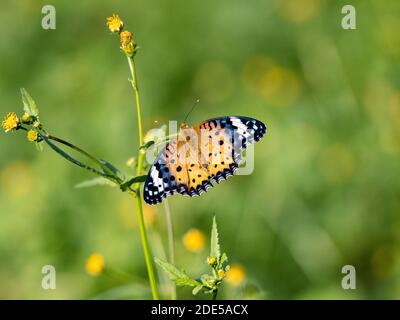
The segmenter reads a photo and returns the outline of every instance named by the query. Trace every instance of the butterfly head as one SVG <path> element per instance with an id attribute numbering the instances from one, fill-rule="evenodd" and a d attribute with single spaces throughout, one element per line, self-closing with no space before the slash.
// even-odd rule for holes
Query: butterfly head
<path id="1" fill-rule="evenodd" d="M 183 122 L 180 126 L 180 130 L 188 129 L 190 127 L 186 124 L 188 123 Z"/>

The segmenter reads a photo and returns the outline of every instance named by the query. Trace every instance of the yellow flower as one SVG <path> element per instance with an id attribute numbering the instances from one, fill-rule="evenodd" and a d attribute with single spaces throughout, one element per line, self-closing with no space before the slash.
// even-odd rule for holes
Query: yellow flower
<path id="1" fill-rule="evenodd" d="M 217 261 L 217 258 L 213 256 L 208 256 L 207 259 L 207 264 L 212 267 L 216 265 Z"/>
<path id="2" fill-rule="evenodd" d="M 37 131 L 33 130 L 29 130 L 27 134 L 27 137 L 30 142 L 33 142 L 37 140 L 38 139 L 38 135 Z"/>
<path id="3" fill-rule="evenodd" d="M 225 280 L 225 281 L 233 286 L 239 286 L 245 282 L 246 278 L 246 272 L 243 266 L 239 264 L 234 264 L 233 266 L 232 264 L 226 275 Z"/>
<path id="4" fill-rule="evenodd" d="M 124 31 L 120 33 L 120 40 L 121 46 L 126 45 L 127 45 L 131 42 L 132 42 L 133 35 L 132 32 L 128 31 Z"/>
<path id="5" fill-rule="evenodd" d="M 200 230 L 196 229 L 189 229 L 191 230 L 187 231 L 183 237 L 183 241 L 184 245 L 187 249 L 188 250 L 192 252 L 197 252 L 201 251 L 204 247 L 205 243 L 205 237 L 203 233 Z"/>
<path id="6" fill-rule="evenodd" d="M 226 272 L 225 271 L 221 269 L 222 270 L 218 270 L 218 276 L 221 280 L 222 279 L 226 276 Z"/>
<path id="7" fill-rule="evenodd" d="M 113 16 L 107 18 L 106 26 L 109 28 L 111 32 L 119 32 L 122 30 L 123 26 L 123 22 L 118 15 L 113 14 Z"/>
<path id="8" fill-rule="evenodd" d="M 21 118 L 21 121 L 24 123 L 29 123 L 31 120 L 31 116 L 29 114 L 25 113 L 24 113 Z"/>
<path id="9" fill-rule="evenodd" d="M 134 53 L 136 45 L 133 40 L 133 36 L 131 32 L 129 31 L 124 31 L 120 33 L 120 42 L 121 48 L 125 53 L 126 54 L 130 56 Z"/>
<path id="10" fill-rule="evenodd" d="M 97 276 L 101 274 L 104 269 L 105 264 L 104 262 L 104 258 L 102 255 L 95 253 L 91 255 L 90 255 L 86 262 L 86 269 L 89 274 L 93 276 Z"/>
<path id="11" fill-rule="evenodd" d="M 2 124 L 3 129 L 7 132 L 11 131 L 17 128 L 19 124 L 19 119 L 15 113 L 11 112 L 10 114 L 9 112 L 3 121 Z"/>

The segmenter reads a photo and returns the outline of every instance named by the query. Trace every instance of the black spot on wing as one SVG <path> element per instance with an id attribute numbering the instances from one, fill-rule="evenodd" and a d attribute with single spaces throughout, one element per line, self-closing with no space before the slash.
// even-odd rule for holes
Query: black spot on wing
<path id="1" fill-rule="evenodd" d="M 226 180 L 230 177 L 233 176 L 238 168 L 238 164 L 237 163 L 233 163 L 229 165 L 229 168 L 226 168 L 221 171 L 219 171 L 214 175 L 212 176 L 210 180 L 213 182 L 219 183 L 224 180 Z"/>

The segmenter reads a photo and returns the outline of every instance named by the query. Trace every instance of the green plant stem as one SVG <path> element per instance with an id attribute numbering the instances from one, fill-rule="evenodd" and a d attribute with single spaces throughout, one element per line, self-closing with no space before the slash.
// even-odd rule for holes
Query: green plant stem
<path id="1" fill-rule="evenodd" d="M 168 200 L 166 198 L 164 201 L 165 211 L 167 226 L 168 240 L 169 262 L 174 265 L 175 265 L 175 248 L 174 239 L 173 222 L 171 213 Z M 176 300 L 177 298 L 176 285 L 174 282 L 172 283 L 171 298 L 172 300 Z"/>
<path id="2" fill-rule="evenodd" d="M 217 299 L 218 289 L 214 291 L 212 296 L 212 300 L 216 300 Z"/>
<path id="3" fill-rule="evenodd" d="M 143 132 L 141 114 L 141 108 L 140 99 L 139 88 L 138 88 L 136 72 L 134 57 L 126 57 L 128 58 L 128 62 L 132 79 L 131 83 L 133 88 L 135 92 L 136 102 L 136 106 L 138 121 L 139 145 L 139 147 L 143 145 Z M 138 172 L 141 168 L 138 165 Z"/>
<path id="4" fill-rule="evenodd" d="M 142 201 L 141 197 L 140 184 L 137 184 L 137 187 L 135 189 L 136 195 L 136 199 L 137 215 L 142 245 L 144 253 L 147 270 L 151 289 L 153 298 L 153 300 L 159 300 L 159 297 L 154 269 L 153 260 L 151 256 L 149 243 L 145 225 L 144 220 Z M 133 88 L 135 92 L 136 100 L 136 108 L 138 121 L 139 143 L 139 147 L 143 145 L 143 135 L 141 113 L 141 108 L 139 91 L 137 83 L 137 79 L 135 66 L 134 57 L 127 56 L 129 66 L 132 79 L 131 83 Z M 144 157 L 145 153 L 139 150 L 137 169 L 137 174 L 138 176 L 142 174 Z"/>

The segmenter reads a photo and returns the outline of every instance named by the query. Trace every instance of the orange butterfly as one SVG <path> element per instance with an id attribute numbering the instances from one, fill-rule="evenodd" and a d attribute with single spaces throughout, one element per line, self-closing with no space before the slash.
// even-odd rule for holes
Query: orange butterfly
<path id="1" fill-rule="evenodd" d="M 177 193 L 190 196 L 197 196 L 205 192 L 213 186 L 211 182 L 219 183 L 222 179 L 226 179 L 235 173 L 242 155 L 242 151 L 246 148 L 248 143 L 259 141 L 266 132 L 266 126 L 260 121 L 246 117 L 232 117 L 228 116 L 207 120 L 190 128 L 184 122 L 181 126 L 177 137 L 169 142 L 150 168 L 144 187 L 144 199 L 147 204 L 158 204 L 168 196 Z"/>

